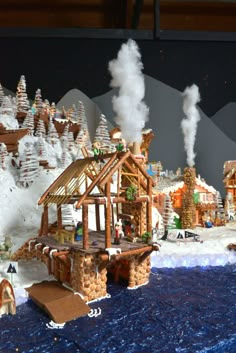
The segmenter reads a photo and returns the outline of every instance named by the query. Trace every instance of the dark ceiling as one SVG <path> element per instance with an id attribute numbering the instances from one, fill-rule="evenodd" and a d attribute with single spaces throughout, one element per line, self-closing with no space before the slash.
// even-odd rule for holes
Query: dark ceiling
<path id="1" fill-rule="evenodd" d="M 110 28 L 151 30 L 155 29 L 155 26 L 163 30 L 180 30 L 223 31 L 236 31 L 236 2 L 218 0 L 198 1 L 184 0 L 186 1 L 170 0 L 20 0 L 0 0 L 0 27 L 23 27 L 84 28 Z"/>

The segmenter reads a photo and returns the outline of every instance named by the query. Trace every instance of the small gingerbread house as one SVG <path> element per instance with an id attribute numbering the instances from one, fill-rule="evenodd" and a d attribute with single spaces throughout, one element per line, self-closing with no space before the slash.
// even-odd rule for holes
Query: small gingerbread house
<path id="1" fill-rule="evenodd" d="M 158 200 L 157 206 L 161 213 L 163 212 L 164 203 L 165 195 L 168 194 L 171 198 L 173 208 L 175 212 L 182 216 L 183 208 L 183 202 L 186 195 L 187 186 L 184 180 L 183 176 L 175 176 L 170 178 L 165 176 L 160 178 L 158 183 L 155 188 L 156 194 L 156 200 Z M 204 225 L 204 221 L 207 216 L 211 216 L 212 211 L 216 210 L 216 196 L 217 192 L 214 187 L 210 186 L 199 176 L 194 178 L 194 188 L 192 197 L 195 207 L 193 218 L 195 218 L 194 225 Z"/>
<path id="2" fill-rule="evenodd" d="M 236 210 L 236 161 L 234 160 L 232 161 L 227 161 L 224 163 L 223 174 L 223 180 L 225 188 L 226 194 L 226 195 L 229 194 L 233 197 L 232 198 Z"/>

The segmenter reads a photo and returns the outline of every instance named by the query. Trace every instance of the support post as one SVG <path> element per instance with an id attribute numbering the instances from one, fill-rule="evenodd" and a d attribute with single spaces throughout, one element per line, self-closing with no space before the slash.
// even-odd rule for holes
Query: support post
<path id="1" fill-rule="evenodd" d="M 148 232 L 152 232 L 152 182 L 151 178 L 148 178 L 147 185 L 147 189 L 148 199 L 146 204 L 147 210 L 146 214 L 147 220 L 147 230 Z"/>
<path id="2" fill-rule="evenodd" d="M 58 229 L 62 229 L 63 228 L 62 223 L 62 214 L 61 205 L 57 205 L 57 227 Z"/>
<path id="3" fill-rule="evenodd" d="M 48 206 L 46 205 L 44 205 L 43 218 L 42 231 L 42 235 L 48 235 Z"/>
<path id="4" fill-rule="evenodd" d="M 89 248 L 89 242 L 88 225 L 88 205 L 84 204 L 82 206 L 82 217 L 83 235 L 83 249 L 85 249 L 85 250 Z"/>
<path id="5" fill-rule="evenodd" d="M 95 204 L 95 208 L 96 222 L 96 230 L 99 231 L 101 230 L 100 223 L 100 208 L 99 204 Z"/>
<path id="6" fill-rule="evenodd" d="M 105 246 L 106 248 L 110 248 L 111 246 L 111 202 L 110 183 L 110 178 L 107 183 L 105 185 L 105 193 L 107 200 L 107 202 L 105 206 Z"/>

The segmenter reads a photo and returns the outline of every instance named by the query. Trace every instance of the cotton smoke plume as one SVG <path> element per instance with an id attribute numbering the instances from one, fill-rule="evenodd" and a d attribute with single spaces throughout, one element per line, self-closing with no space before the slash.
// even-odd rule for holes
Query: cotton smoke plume
<path id="1" fill-rule="evenodd" d="M 118 54 L 117 58 L 109 62 L 108 68 L 112 76 L 111 87 L 115 88 L 115 87 L 119 88 L 119 95 L 113 97 L 112 101 L 113 105 L 113 109 L 117 116 L 115 120 L 121 130 L 122 136 L 126 141 L 127 143 L 138 142 L 142 142 L 142 131 L 148 118 L 149 110 L 143 101 L 145 90 L 144 77 L 142 73 L 143 65 L 141 61 L 141 55 L 138 47 L 135 41 L 129 39 L 127 43 L 123 44 Z"/>
<path id="2" fill-rule="evenodd" d="M 183 93 L 184 100 L 183 101 L 183 110 L 187 117 L 183 119 L 181 123 L 181 127 L 184 135 L 184 142 L 185 148 L 187 155 L 187 163 L 189 167 L 193 167 L 195 163 L 194 160 L 195 159 L 194 146 L 197 130 L 197 124 L 200 119 L 200 115 L 195 105 L 200 101 L 200 96 L 198 87 L 194 83 L 191 87 L 187 87 Z"/>

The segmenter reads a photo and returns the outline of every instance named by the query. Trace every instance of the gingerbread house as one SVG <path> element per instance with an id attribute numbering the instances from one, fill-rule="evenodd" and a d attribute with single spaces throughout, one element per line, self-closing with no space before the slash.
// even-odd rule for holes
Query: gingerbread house
<path id="1" fill-rule="evenodd" d="M 226 194 L 230 194 L 232 198 L 232 200 L 235 206 L 236 206 L 236 162 L 235 160 L 233 161 L 227 161 L 224 163 L 223 174 L 223 180 L 225 188 Z"/>
<path id="2" fill-rule="evenodd" d="M 70 165 L 54 182 L 45 192 L 39 200 L 39 205 L 43 205 L 42 221 L 39 236 L 26 244 L 13 259 L 25 257 L 30 258 L 35 257 L 40 258 L 47 265 L 49 273 L 53 274 L 58 281 L 65 284 L 83 295 L 86 301 L 106 296 L 107 272 L 116 280 L 123 278 L 128 281 L 128 287 L 135 287 L 147 283 L 150 271 L 150 253 L 159 247 L 155 244 L 142 242 L 142 233 L 152 231 L 152 192 L 154 184 L 152 179 L 132 153 L 128 151 L 101 155 L 97 158 L 89 157 L 77 160 Z M 74 228 L 64 228 L 62 222 L 62 207 L 66 204 L 72 204 L 78 209 L 82 209 L 82 241 L 76 241 Z M 119 245 L 115 244 L 113 237 L 113 231 L 118 218 L 122 220 L 129 220 L 133 225 L 133 229 L 138 242 L 131 242 L 125 237 L 121 240 Z M 96 231 L 91 231 L 88 225 L 89 211 L 90 206 L 94 208 L 96 223 Z M 57 214 L 57 220 L 53 225 L 49 225 L 49 210 L 50 206 L 56 206 Z M 105 229 L 101 230 L 101 217 L 105 216 Z"/>
<path id="3" fill-rule="evenodd" d="M 191 199 L 191 206 L 193 207 L 188 207 L 186 212 L 190 212 L 190 208 L 192 208 L 192 213 L 190 218 L 193 222 L 190 228 L 200 225 L 204 226 L 205 219 L 208 217 L 215 218 L 215 211 L 217 207 L 216 203 L 216 199 L 217 191 L 214 187 L 208 185 L 200 176 L 196 177 L 193 175 L 194 179 L 193 184 L 193 189 L 191 194 L 189 200 Z M 178 213 L 181 218 L 183 218 L 183 209 L 186 202 L 187 189 L 186 180 L 183 175 L 179 176 L 165 177 L 159 178 L 159 182 L 155 188 L 156 195 L 155 199 L 157 200 L 157 207 L 162 214 L 163 212 L 165 195 L 168 194 L 171 198 L 173 208 L 177 214 Z M 188 228 L 188 226 L 183 228 Z"/>

